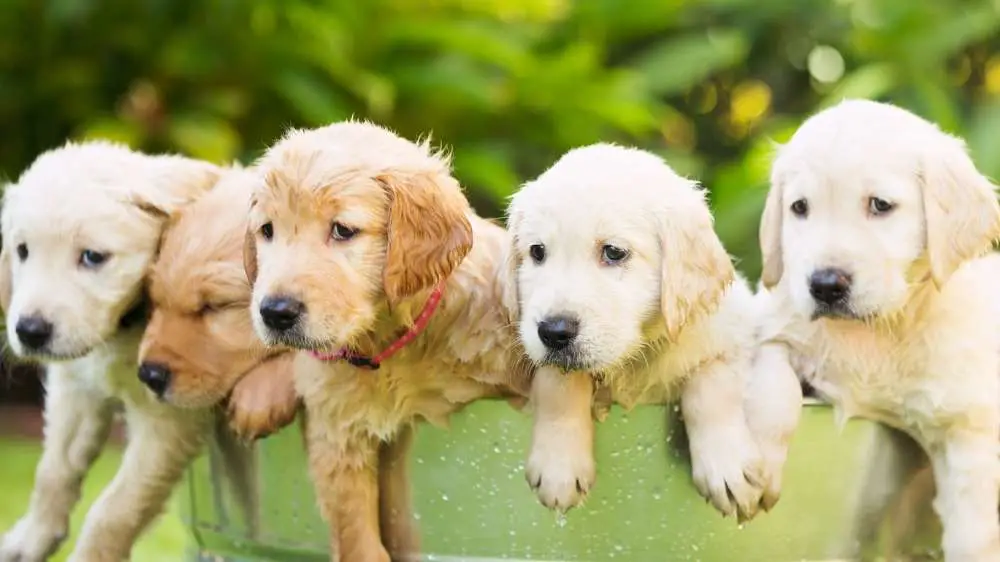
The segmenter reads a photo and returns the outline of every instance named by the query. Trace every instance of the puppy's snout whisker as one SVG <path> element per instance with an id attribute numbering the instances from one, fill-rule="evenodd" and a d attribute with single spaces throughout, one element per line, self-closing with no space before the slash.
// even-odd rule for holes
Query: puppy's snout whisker
<path id="1" fill-rule="evenodd" d="M 549 349 L 555 351 L 561 350 L 566 348 L 575 340 L 579 333 L 580 322 L 577 318 L 566 315 L 559 315 L 546 318 L 539 322 L 537 326 L 538 335 L 543 344 Z"/>
<path id="2" fill-rule="evenodd" d="M 295 327 L 306 310 L 305 304 L 299 300 L 288 296 L 278 295 L 280 296 L 270 296 L 264 299 L 259 308 L 260 315 L 264 323 L 268 328 L 280 332 L 285 332 Z"/>
<path id="3" fill-rule="evenodd" d="M 810 294 L 816 301 L 828 305 L 842 304 L 846 301 L 851 289 L 852 277 L 850 273 L 838 268 L 825 268 L 814 271 L 809 280 L 809 288 Z"/>

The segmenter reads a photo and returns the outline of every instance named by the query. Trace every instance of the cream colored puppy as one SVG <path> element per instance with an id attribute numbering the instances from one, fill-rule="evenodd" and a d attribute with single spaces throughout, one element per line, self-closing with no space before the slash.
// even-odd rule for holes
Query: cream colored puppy
<path id="1" fill-rule="evenodd" d="M 944 134 L 935 126 L 895 106 L 867 101 L 845 101 L 810 118 L 778 152 L 761 228 L 767 325 L 763 334 L 777 353 L 785 353 L 802 376 L 835 406 L 841 418 L 856 416 L 877 420 L 908 432 L 926 449 L 932 460 L 938 492 L 935 507 L 944 525 L 943 546 L 948 562 L 1000 561 L 1000 526 L 997 519 L 1000 427 L 1000 300 L 995 287 L 1000 274 L 1000 257 L 986 254 L 1000 234 L 1000 212 L 993 185 L 977 171 L 961 140 Z"/>
<path id="2" fill-rule="evenodd" d="M 115 409 L 123 403 L 131 437 L 120 470 L 91 509 L 70 560 L 80 562 L 118 562 L 127 557 L 134 538 L 159 511 L 171 489 L 163 483 L 173 477 L 171 457 L 182 452 L 187 444 L 177 438 L 189 424 L 203 423 L 198 416 L 180 417 L 156 399 L 136 377 L 136 353 L 144 322 L 143 278 L 155 255 L 166 219 L 177 209 L 213 185 L 219 173 L 215 166 L 175 156 L 145 156 L 108 142 L 69 144 L 41 155 L 5 193 L 1 222 L 4 248 L 0 252 L 0 302 L 5 312 L 9 346 L 18 356 L 41 361 L 47 366 L 44 452 L 38 466 L 28 512 L 0 541 L 0 562 L 37 562 L 47 558 L 67 535 L 70 514 L 80 495 L 81 482 L 105 441 Z"/>
<path id="3" fill-rule="evenodd" d="M 641 403 L 663 403 L 679 395 L 690 442 L 694 480 L 698 490 L 724 514 L 748 518 L 756 514 L 766 479 L 764 463 L 744 416 L 743 390 L 749 378 L 755 351 L 755 305 L 753 293 L 738 275 L 714 231 L 710 211 L 697 184 L 679 176 L 658 157 L 643 151 L 603 143 L 570 151 L 540 177 L 524 186 L 510 203 L 508 224 L 513 243 L 509 303 L 527 354 L 538 367 L 530 396 L 536 418 L 526 477 L 546 506 L 563 510 L 579 504 L 595 480 L 592 409 L 597 392 L 628 408 Z"/>

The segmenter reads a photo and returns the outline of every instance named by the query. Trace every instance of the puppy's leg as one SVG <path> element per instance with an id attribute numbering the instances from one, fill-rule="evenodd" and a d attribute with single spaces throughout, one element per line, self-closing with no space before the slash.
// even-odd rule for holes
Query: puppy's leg
<path id="1" fill-rule="evenodd" d="M 165 407 L 152 412 L 129 406 L 125 414 L 130 438 L 120 467 L 114 479 L 102 493 L 89 512 L 75 550 L 69 560 L 73 562 L 119 562 L 129 558 L 131 549 L 138 536 L 156 516 L 160 514 L 175 485 L 198 452 L 211 427 L 211 417 L 207 411 L 168 411 Z"/>
<path id="2" fill-rule="evenodd" d="M 937 489 L 934 507 L 942 522 L 943 528 L 942 546 L 947 562 L 995 562 L 1000 560 L 1000 527 L 997 516 L 997 507 L 1000 503 L 1000 460 L 997 456 L 997 433 L 993 430 L 980 432 L 968 431 L 954 431 L 941 446 L 933 447 L 930 452 Z"/>
<path id="3" fill-rule="evenodd" d="M 715 506 L 724 516 L 737 515 L 740 520 L 749 520 L 756 514 L 763 491 L 763 462 L 756 443 L 747 425 L 743 404 L 744 379 L 733 365 L 724 361 L 716 361 L 703 368 L 688 381 L 682 394 L 681 407 L 689 439 L 694 483 L 699 492 Z"/>
<path id="4" fill-rule="evenodd" d="M 378 443 L 375 439 L 362 437 L 348 438 L 346 432 L 306 419 L 309 466 L 321 513 L 330 526 L 331 558 L 332 562 L 390 562 L 390 556 L 381 541 L 379 525 L 378 468 Z"/>
<path id="5" fill-rule="evenodd" d="M 764 487 L 762 499 L 762 507 L 768 511 L 776 504 L 780 496 L 783 472 L 789 445 L 800 418 L 802 399 L 801 385 L 789 362 L 787 348 L 781 344 L 772 343 L 763 345 L 758 351 L 750 378 L 747 382 L 744 404 L 749 429 L 754 436 L 762 454 Z"/>
<path id="6" fill-rule="evenodd" d="M 379 454 L 379 489 L 381 532 L 382 540 L 394 560 L 404 560 L 417 559 L 420 553 L 419 534 L 416 522 L 413 517 L 409 475 L 409 455 L 415 430 L 412 426 L 407 426 L 399 433 L 394 441 L 381 446 Z"/>
<path id="7" fill-rule="evenodd" d="M 564 511 L 576 506 L 583 501 L 597 477 L 593 455 L 594 423 L 592 416 L 593 380 L 589 373 L 575 372 L 565 374 L 551 367 L 543 367 L 536 372 L 532 383 L 531 399 L 534 415 L 533 439 L 526 469 L 526 477 L 530 486 L 535 490 L 542 504 L 549 508 Z"/>
<path id="8" fill-rule="evenodd" d="M 36 479 L 27 514 L 0 540 L 0 562 L 36 562 L 44 560 L 55 551 L 67 534 L 70 514 L 79 499 L 83 479 L 107 439 L 113 413 L 108 397 L 101 392 L 81 386 L 69 373 L 62 372 L 60 366 L 50 367 L 47 385 L 45 439 L 43 453 L 36 470 Z"/>

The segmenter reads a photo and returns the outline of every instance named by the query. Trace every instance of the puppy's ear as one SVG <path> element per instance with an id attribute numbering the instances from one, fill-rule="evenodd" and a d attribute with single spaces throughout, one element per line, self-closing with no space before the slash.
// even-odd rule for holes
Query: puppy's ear
<path id="1" fill-rule="evenodd" d="M 735 278 L 735 269 L 730 258 L 714 230 L 712 216 L 704 198 L 704 192 L 692 183 L 689 192 L 675 200 L 673 209 L 661 217 L 662 231 L 661 244 L 663 255 L 661 290 L 661 307 L 670 341 L 675 340 L 686 325 L 697 317 L 712 312 Z"/>
<path id="2" fill-rule="evenodd" d="M 130 199 L 142 211 L 160 220 L 165 220 L 173 215 L 182 207 L 195 199 L 216 184 L 223 171 L 213 164 L 179 156 L 151 156 L 147 172 L 148 181 L 136 185 Z"/>
<path id="3" fill-rule="evenodd" d="M 247 228 L 244 239 L 243 250 L 243 263 L 246 276 L 251 286 L 254 284 L 257 276 L 257 262 L 256 241 L 255 232 Z"/>
<path id="4" fill-rule="evenodd" d="M 12 294 L 12 265 L 10 257 L 10 253 L 6 245 L 3 244 L 4 240 L 0 239 L 0 308 L 5 314 L 8 311 Z"/>
<path id="5" fill-rule="evenodd" d="M 516 330 L 515 325 L 519 322 L 520 312 L 520 300 L 518 274 L 520 264 L 517 253 L 516 242 L 516 235 L 519 219 L 517 212 L 512 206 L 508 213 L 507 228 L 510 239 L 504 251 L 503 261 L 499 270 L 497 283 L 499 287 L 500 301 L 506 322 Z"/>
<path id="6" fill-rule="evenodd" d="M 770 289 L 779 282 L 783 274 L 783 253 L 781 237 L 783 214 L 783 189 L 781 181 L 776 177 L 772 177 L 772 184 L 766 199 L 759 227 L 759 241 L 762 258 L 762 264 L 761 281 L 765 288 Z"/>
<path id="7" fill-rule="evenodd" d="M 388 243 L 383 282 L 387 299 L 393 304 L 424 289 L 434 286 L 453 272 L 471 250 L 473 242 L 472 227 L 466 215 L 469 206 L 455 180 L 446 175 L 385 173 L 376 178 L 384 187 L 389 197 L 390 205 L 387 233 Z"/>
<path id="8" fill-rule="evenodd" d="M 994 185 L 976 169 L 961 140 L 949 136 L 923 159 L 920 174 L 926 225 L 926 244 L 933 281 L 938 288 L 944 285 L 957 268 L 964 262 L 987 252 L 994 241 L 1000 238 L 1000 211 Z"/>

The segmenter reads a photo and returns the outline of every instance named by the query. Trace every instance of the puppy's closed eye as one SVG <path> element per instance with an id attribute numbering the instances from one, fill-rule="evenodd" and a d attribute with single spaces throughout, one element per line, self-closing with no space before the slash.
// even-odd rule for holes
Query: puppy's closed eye
<path id="1" fill-rule="evenodd" d="M 219 302 L 207 302 L 201 305 L 197 311 L 196 316 L 202 316 L 240 308 L 249 308 L 249 301 L 221 301 Z"/>

